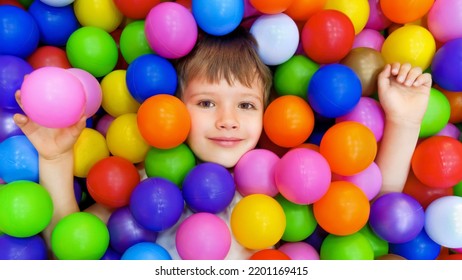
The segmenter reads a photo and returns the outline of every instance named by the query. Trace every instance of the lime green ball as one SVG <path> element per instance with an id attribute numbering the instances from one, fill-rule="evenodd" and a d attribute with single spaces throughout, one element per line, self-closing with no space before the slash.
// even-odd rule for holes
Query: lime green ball
<path id="1" fill-rule="evenodd" d="M 389 248 L 389 243 L 381 238 L 377 235 L 373 231 L 367 223 L 359 232 L 363 234 L 367 239 L 369 241 L 374 253 L 374 258 L 377 258 L 386 254 L 388 254 Z"/>
<path id="2" fill-rule="evenodd" d="M 453 187 L 453 194 L 454 196 L 458 196 L 462 197 L 462 181 L 458 183 Z"/>
<path id="3" fill-rule="evenodd" d="M 68 215 L 61 219 L 56 225 L 51 236 L 51 242 L 52 250 L 56 257 L 61 260 L 99 260 L 105 253 L 109 245 L 109 232 L 104 222 L 94 215 L 86 212 L 77 212 Z"/>
<path id="4" fill-rule="evenodd" d="M 20 238 L 33 236 L 41 232 L 48 226 L 51 221 L 53 210 L 53 205 L 51 197 L 46 189 L 42 186 L 32 181 L 18 180 L 7 184 L 0 187 L 0 231 L 5 233 L 11 236 Z"/>
<path id="5" fill-rule="evenodd" d="M 121 34 L 119 44 L 121 53 L 127 63 L 130 63 L 138 57 L 145 54 L 149 54 L 154 53 L 150 47 L 147 41 L 145 34 L 145 20 L 138 20 L 132 22 L 125 26 Z"/>
<path id="6" fill-rule="evenodd" d="M 319 69 L 319 65 L 303 55 L 295 55 L 285 62 L 277 66 L 274 73 L 274 87 L 276 91 L 279 95 L 294 95 L 299 96 L 305 99 L 307 98 L 307 92 L 309 83 L 314 73 Z"/>
<path id="7" fill-rule="evenodd" d="M 419 137 L 423 138 L 428 137 L 434 135 L 444 128 L 447 124 L 449 120 L 450 116 L 450 104 L 448 100 L 444 94 L 440 91 L 434 88 L 431 88 L 427 109 L 425 113 L 421 124 L 421 128 L 420 132 Z"/>
<path id="8" fill-rule="evenodd" d="M 312 208 L 312 205 L 300 205 L 289 201 L 281 195 L 277 195 L 275 198 L 282 207 L 286 217 L 286 227 L 283 235 L 281 239 L 285 241 L 292 242 L 296 242 L 301 241 L 305 239 L 313 233 L 317 226 L 317 222 L 315 219 Z"/>
<path id="9" fill-rule="evenodd" d="M 87 71 L 97 78 L 102 77 L 111 72 L 116 66 L 118 59 L 118 47 L 113 37 L 106 31 L 99 27 L 85 26 L 74 31 L 69 37 L 66 46 L 66 50 L 67 56 L 71 65 L 76 68 L 80 68 Z"/>
<path id="10" fill-rule="evenodd" d="M 339 236 L 330 234 L 326 237 L 321 245 L 320 254 L 320 259 L 325 260 L 374 260 L 374 252 L 370 243 L 366 237 L 361 233 L 357 232 L 350 235 L 343 236 Z"/>

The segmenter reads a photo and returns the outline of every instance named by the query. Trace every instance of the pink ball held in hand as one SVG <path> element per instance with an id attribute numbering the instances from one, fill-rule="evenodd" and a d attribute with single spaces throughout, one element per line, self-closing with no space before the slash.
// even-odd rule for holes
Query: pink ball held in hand
<path id="1" fill-rule="evenodd" d="M 79 79 L 65 69 L 52 66 L 40 68 L 34 71 L 24 79 L 21 89 L 21 101 L 25 114 L 33 121 L 43 126 L 53 128 L 61 128 L 70 126 L 78 122 L 83 113 L 86 102 L 84 88 Z"/>
<path id="2" fill-rule="evenodd" d="M 99 81 L 90 73 L 82 69 L 78 68 L 70 68 L 66 70 L 70 72 L 79 79 L 83 86 L 85 94 L 86 100 L 85 110 L 84 113 L 87 118 L 92 117 L 99 109 L 101 105 L 102 101 L 102 90 Z"/>

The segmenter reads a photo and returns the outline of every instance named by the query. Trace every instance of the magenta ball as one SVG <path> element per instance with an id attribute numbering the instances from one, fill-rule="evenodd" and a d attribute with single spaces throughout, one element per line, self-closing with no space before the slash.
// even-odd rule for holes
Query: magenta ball
<path id="1" fill-rule="evenodd" d="M 452 123 L 450 123 L 448 122 L 444 128 L 435 135 L 443 136 L 447 136 L 451 137 L 455 139 L 459 139 L 461 133 L 458 127 Z"/>
<path id="2" fill-rule="evenodd" d="M 99 109 L 101 105 L 102 99 L 102 90 L 99 81 L 90 73 L 86 71 L 79 68 L 69 68 L 67 70 L 77 77 L 82 84 L 84 88 L 86 100 L 86 104 L 84 114 L 88 118 L 94 115 Z"/>
<path id="3" fill-rule="evenodd" d="M 288 200 L 297 204 L 311 204 L 319 200 L 327 191 L 331 182 L 331 169 L 326 159 L 318 152 L 304 148 L 296 148 L 289 151 L 280 159 L 275 168 L 275 179 L 276 185 L 280 193 Z"/>
<path id="4" fill-rule="evenodd" d="M 460 27 L 462 24 L 462 0 L 437 0 L 432 6 L 428 13 L 427 18 L 427 24 L 429 30 L 437 41 L 444 43 L 453 39 L 462 37 L 462 30 Z"/>
<path id="5" fill-rule="evenodd" d="M 319 254 L 313 246 L 305 242 L 288 242 L 290 243 L 285 243 L 277 249 L 284 253 L 292 260 L 318 260 L 320 259 Z"/>
<path id="6" fill-rule="evenodd" d="M 31 119 L 42 126 L 53 128 L 62 128 L 70 126 L 78 122 L 84 111 L 86 101 L 84 88 L 79 79 L 65 69 L 57 67 L 48 66 L 39 68 L 26 77 L 21 87 L 21 100 L 25 114 Z"/>
<path id="7" fill-rule="evenodd" d="M 353 44 L 352 48 L 365 47 L 371 48 L 376 50 L 381 53 L 382 46 L 385 40 L 384 36 L 378 31 L 374 29 L 363 29 L 361 32 L 356 35 Z"/>
<path id="8" fill-rule="evenodd" d="M 252 194 L 264 194 L 273 197 L 279 193 L 275 182 L 274 175 L 275 167 L 280 158 L 272 151 L 264 149 L 253 149 L 242 156 L 234 167 L 234 180 L 236 184 L 236 189 L 243 197 Z"/>
<path id="9" fill-rule="evenodd" d="M 367 168 L 360 172 L 356 174 L 350 176 L 346 176 L 334 174 L 333 177 L 333 181 L 348 181 L 354 184 L 360 188 L 366 195 L 369 200 L 371 200 L 377 196 L 380 191 L 382 184 L 382 176 L 381 171 L 376 163 L 372 162 Z"/>
<path id="10" fill-rule="evenodd" d="M 368 20 L 365 26 L 365 28 L 375 29 L 376 30 L 380 31 L 385 29 L 391 25 L 392 23 L 383 13 L 380 6 L 380 0 L 368 0 L 370 9 L 369 14 Z"/>
<path id="11" fill-rule="evenodd" d="M 105 114 L 98 120 L 96 126 L 96 130 L 100 132 L 103 136 L 106 136 L 106 134 L 110 125 L 115 118 L 115 117 L 112 116 L 108 114 Z"/>
<path id="12" fill-rule="evenodd" d="M 176 235 L 176 247 L 179 255 L 182 259 L 189 260 L 224 260 L 230 250 L 231 242 L 231 234 L 227 225 L 221 218 L 210 213 L 197 213 L 191 215 L 182 222 L 178 228 Z"/>
<path id="13" fill-rule="evenodd" d="M 172 59 L 183 57 L 191 51 L 195 44 L 197 39 L 198 31 L 196 22 L 191 12 L 186 8 L 180 4 L 173 2 L 163 2 L 153 7 L 148 14 L 145 20 L 145 33 L 149 46 L 159 55 L 165 58 Z"/>

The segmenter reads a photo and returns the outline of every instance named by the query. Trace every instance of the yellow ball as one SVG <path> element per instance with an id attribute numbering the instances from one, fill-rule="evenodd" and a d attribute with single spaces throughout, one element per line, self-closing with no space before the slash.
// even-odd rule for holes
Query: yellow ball
<path id="1" fill-rule="evenodd" d="M 75 15 L 77 19 L 82 26 L 92 26 L 101 28 L 110 33 L 116 29 L 121 23 L 124 17 L 115 4 L 113 0 L 75 0 L 73 5 Z"/>
<path id="2" fill-rule="evenodd" d="M 370 8 L 368 0 L 327 0 L 326 5 L 325 3 L 324 9 L 330 9 L 339 11 L 344 13 L 352 21 L 354 28 L 356 34 L 360 33 L 364 28 L 367 23 L 369 16 L 370 12 Z"/>
<path id="3" fill-rule="evenodd" d="M 413 66 L 421 67 L 424 70 L 430 66 L 436 51 L 436 44 L 433 35 L 424 27 L 417 25 L 404 25 L 391 33 L 385 40 L 382 46 L 382 50 L 381 51 L 386 63 L 392 63 L 396 62 L 405 63 L 409 63 Z"/>
<path id="4" fill-rule="evenodd" d="M 283 209 L 275 199 L 267 195 L 261 194 L 252 194 L 241 199 L 235 206 L 231 214 L 230 223 L 232 232 L 237 242 L 246 248 L 254 250 L 258 250 L 270 247 L 276 244 L 281 238 L 285 230 L 286 224 L 286 218 Z"/>
<path id="5" fill-rule="evenodd" d="M 115 70 L 108 74 L 103 78 L 101 82 L 102 94 L 102 107 L 110 116 L 117 117 L 129 113 L 137 113 L 140 106 L 140 103 L 136 101 L 130 93 L 127 87 L 126 82 L 126 70 Z"/>
<path id="6" fill-rule="evenodd" d="M 74 176 L 83 178 L 87 177 L 89 171 L 94 164 L 100 160 L 109 156 L 109 149 L 108 149 L 105 137 L 99 132 L 97 130 L 89 128 L 84 128 L 82 132 L 74 145 L 73 149 L 74 153 Z"/>
<path id="7" fill-rule="evenodd" d="M 150 147 L 144 139 L 139 131 L 137 124 L 137 115 L 134 113 L 129 113 L 120 116 L 114 119 L 107 130 L 106 139 L 109 150 L 112 155 L 122 157 L 133 163 L 139 163 L 143 161 Z"/>

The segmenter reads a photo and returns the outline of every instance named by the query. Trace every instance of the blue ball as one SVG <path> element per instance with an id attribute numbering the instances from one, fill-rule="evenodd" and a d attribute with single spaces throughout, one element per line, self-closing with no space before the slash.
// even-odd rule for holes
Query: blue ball
<path id="1" fill-rule="evenodd" d="M 333 63 L 319 68 L 313 75 L 310 81 L 307 94 L 309 103 L 314 111 L 323 117 L 332 118 L 336 118 L 344 115 L 353 110 L 360 100 L 362 92 L 362 88 L 360 80 L 356 73 L 350 67 L 340 64 Z"/>
<path id="2" fill-rule="evenodd" d="M 39 178 L 38 165 L 38 154 L 35 148 L 25 135 L 16 135 L 8 138 L 0 143 L 0 176 L 5 182 L 9 183 L 18 180 L 26 180 L 38 183 Z"/>
<path id="3" fill-rule="evenodd" d="M 47 247 L 45 242 L 40 235 L 35 235 L 30 237 L 22 238 L 13 237 L 5 234 L 0 235 L 0 260 L 47 260 Z"/>
<path id="4" fill-rule="evenodd" d="M 113 248 L 109 247 L 108 247 L 105 253 L 101 258 L 100 260 L 120 260 L 121 258 L 121 254 L 115 251 Z"/>
<path id="5" fill-rule="evenodd" d="M 170 260 L 172 259 L 168 251 L 161 246 L 155 243 L 147 242 L 141 242 L 132 246 L 125 251 L 122 256 L 120 260 Z"/>
<path id="6" fill-rule="evenodd" d="M 24 79 L 24 76 L 31 73 L 33 69 L 31 65 L 23 59 L 19 57 L 11 55 L 0 55 L 0 108 L 4 109 L 5 108 L 10 109 L 19 110 L 20 108 L 15 98 L 15 92 L 20 89 Z M 2 47 L 2 42 L 0 44 L 0 50 Z M 0 36 L 0 42 L 1 42 L 1 34 Z"/>
<path id="7" fill-rule="evenodd" d="M 19 112 L 15 110 L 5 109 L 0 109 L 0 143 L 6 139 L 12 136 L 19 135 L 23 135 L 23 133 L 21 129 L 17 126 L 13 119 L 14 114 L 18 113 Z"/>
<path id="8" fill-rule="evenodd" d="M 431 70 L 432 75 L 435 82 L 442 88 L 449 91 L 462 91 L 462 79 L 460 78 L 460 74 L 462 71 L 462 38 L 458 38 L 446 42 L 446 43 L 437 50 L 432 61 Z"/>
<path id="9" fill-rule="evenodd" d="M 401 243 L 389 243 L 389 251 L 394 254 L 399 255 L 409 260 L 435 260 L 439 255 L 441 250 L 441 246 L 435 242 L 429 237 L 423 228 L 422 231 L 413 239 L 407 242 Z"/>
<path id="10" fill-rule="evenodd" d="M 174 95 L 177 87 L 177 73 L 171 62 L 161 56 L 154 54 L 146 54 L 138 57 L 131 62 L 128 67 L 126 73 L 126 82 L 129 92 L 137 101 L 141 103 L 149 97 L 159 94 L 167 94 Z"/>
<path id="11" fill-rule="evenodd" d="M 183 198 L 190 209 L 195 212 L 206 212 L 214 214 L 223 211 L 231 202 L 235 193 L 235 185 L 234 180 L 230 172 L 223 166 L 215 163 L 207 162 L 196 165 L 193 169 L 191 169 L 183 180 L 182 188 Z"/>
<path id="12" fill-rule="evenodd" d="M 11 55 L 25 58 L 32 54 L 38 47 L 40 35 L 38 27 L 33 17 L 26 11 L 18 7 L 10 5 L 0 5 L 0 55 Z"/>
<path id="13" fill-rule="evenodd" d="M 225 35 L 233 31 L 242 21 L 244 14 L 244 0 L 196 0 L 192 2 L 192 13 L 199 27 L 204 31 L 209 34 L 218 36 Z"/>

